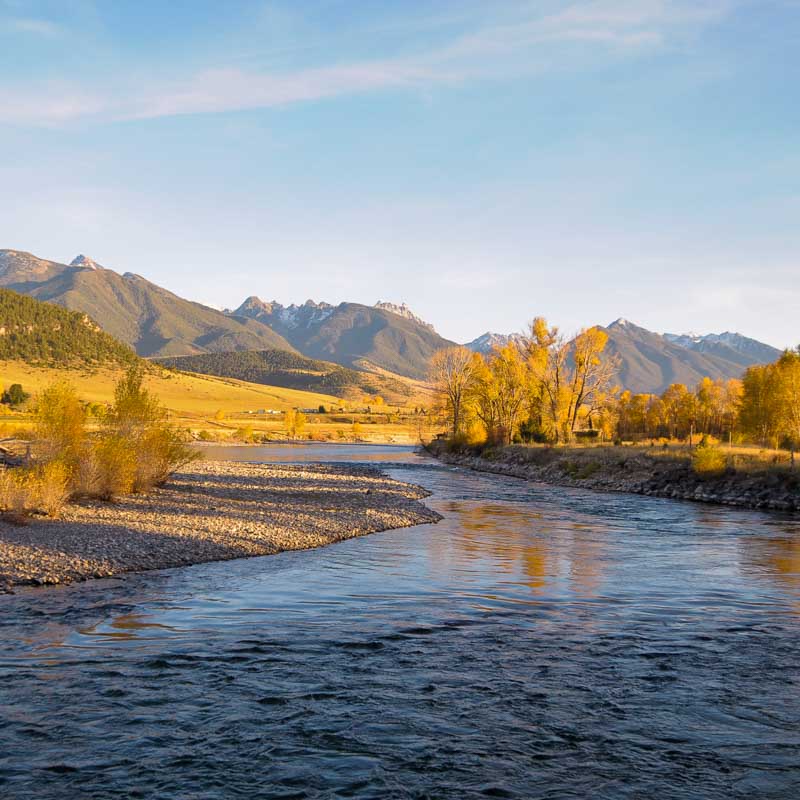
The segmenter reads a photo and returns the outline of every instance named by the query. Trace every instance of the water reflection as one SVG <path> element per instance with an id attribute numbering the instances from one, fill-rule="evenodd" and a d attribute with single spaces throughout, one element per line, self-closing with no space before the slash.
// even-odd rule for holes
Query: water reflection
<path id="1" fill-rule="evenodd" d="M 596 596 L 602 583 L 602 563 L 608 547 L 605 537 L 608 527 L 602 521 L 573 519 L 558 520 L 546 516 L 540 511 L 512 504 L 483 503 L 458 500 L 444 504 L 445 525 L 459 531 L 450 543 L 466 559 L 486 560 L 485 568 L 507 575 L 514 575 L 536 595 L 551 591 L 558 582 L 568 581 L 573 593 L 586 597 Z"/>

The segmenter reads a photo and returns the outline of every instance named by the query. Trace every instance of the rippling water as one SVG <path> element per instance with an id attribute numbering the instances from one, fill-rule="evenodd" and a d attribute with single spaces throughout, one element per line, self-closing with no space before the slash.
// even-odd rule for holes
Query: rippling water
<path id="1" fill-rule="evenodd" d="M 451 470 L 419 459 L 401 448 L 236 449 L 219 455 L 257 460 L 379 460 L 395 477 L 423 484 L 435 492 L 428 502 L 446 516 L 443 522 L 343 542 L 326 549 L 160 572 L 54 590 L 27 591 L 0 600 L 0 796 L 35 798 L 393 797 L 658 798 L 800 798 L 800 523 L 792 518 L 625 495 L 603 495 Z"/>

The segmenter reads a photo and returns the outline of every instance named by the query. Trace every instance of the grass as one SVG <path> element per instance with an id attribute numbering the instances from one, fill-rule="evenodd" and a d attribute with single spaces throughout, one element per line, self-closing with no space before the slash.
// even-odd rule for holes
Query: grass
<path id="1" fill-rule="evenodd" d="M 238 380 L 163 370 L 146 376 L 145 385 L 169 411 L 172 424 L 198 434 L 203 431 L 224 441 L 234 438 L 237 429 L 251 427 L 256 436 L 277 440 L 287 439 L 282 415 L 257 414 L 263 410 L 285 411 L 291 408 L 340 408 L 343 402 L 341 398 L 317 393 L 250 383 Z M 74 385 L 80 398 L 86 402 L 108 404 L 113 400 L 114 386 L 125 370 L 112 368 L 102 368 L 90 370 L 33 367 L 23 362 L 0 362 L 0 382 L 5 386 L 20 382 L 25 390 L 34 395 L 60 378 Z M 370 442 L 416 443 L 419 438 L 417 418 L 405 416 L 399 422 L 387 422 L 386 414 L 333 413 L 329 414 L 310 414 L 301 439 L 340 441 L 352 441 L 352 423 L 357 420 L 361 429 L 359 440 Z M 5 411 L 0 406 L 0 428 L 3 436 L 11 436 L 31 426 L 29 414 Z M 222 419 L 216 419 L 217 412 L 222 412 Z"/>
<path id="2" fill-rule="evenodd" d="M 147 375 L 145 382 L 148 389 L 155 393 L 170 411 L 177 414 L 202 416 L 212 414 L 219 409 L 228 412 L 269 408 L 280 410 L 295 407 L 315 407 L 320 404 L 339 405 L 341 400 L 328 395 L 247 383 L 242 381 L 166 371 Z M 5 386 L 20 382 L 26 390 L 34 394 L 57 379 L 67 380 L 75 386 L 80 396 L 87 401 L 107 403 L 112 401 L 115 383 L 123 373 L 124 369 L 104 368 L 85 370 L 33 367 L 23 362 L 0 362 L 0 379 Z"/>
<path id="3" fill-rule="evenodd" d="M 728 469 L 737 473 L 787 472 L 790 468 L 790 456 L 788 452 L 745 445 L 721 445 L 708 448 L 688 447 L 684 442 L 670 442 L 653 445 L 648 443 L 617 445 L 597 443 L 587 444 L 581 443 L 553 446 L 538 444 L 513 445 L 499 449 L 490 448 L 482 451 L 483 456 L 490 459 L 508 458 L 517 462 L 545 466 L 556 461 L 562 462 L 562 468 L 574 477 L 590 477 L 600 468 L 588 465 L 622 466 L 637 459 L 652 459 L 659 463 L 694 464 L 700 473 L 713 474 Z"/>

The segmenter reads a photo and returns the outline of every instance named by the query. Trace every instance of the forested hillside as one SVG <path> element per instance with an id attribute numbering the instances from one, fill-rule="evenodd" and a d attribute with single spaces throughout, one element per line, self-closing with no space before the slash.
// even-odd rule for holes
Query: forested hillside
<path id="1" fill-rule="evenodd" d="M 136 359 L 136 355 L 130 348 L 103 331 L 88 315 L 80 312 L 71 312 L 59 307 L 47 304 L 6 289 L 0 289 L 0 360 L 21 360 L 31 364 L 46 365 L 129 363 Z"/>
<path id="2" fill-rule="evenodd" d="M 199 355 L 156 359 L 158 363 L 185 371 L 223 377 L 235 378 L 253 383 L 331 394 L 342 397 L 352 394 L 377 394 L 389 398 L 408 397 L 412 391 L 407 383 L 378 375 L 361 372 L 324 361 L 306 358 L 297 354 L 281 350 L 261 350 L 203 354 Z"/>

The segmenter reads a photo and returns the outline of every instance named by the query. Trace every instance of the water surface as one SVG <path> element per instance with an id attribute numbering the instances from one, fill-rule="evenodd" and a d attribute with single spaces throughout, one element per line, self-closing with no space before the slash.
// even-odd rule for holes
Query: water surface
<path id="1" fill-rule="evenodd" d="M 0 796 L 11 798 L 413 797 L 418 798 L 703 798 L 800 797 L 800 522 L 789 517 L 625 495 L 599 494 L 444 468 L 414 455 L 410 447 L 219 448 L 216 455 L 253 460 L 340 460 L 377 462 L 397 478 L 420 483 L 434 492 L 427 502 L 446 517 L 441 523 L 368 536 L 313 551 L 149 573 L 61 589 L 27 591 L 0 600 Z"/>

